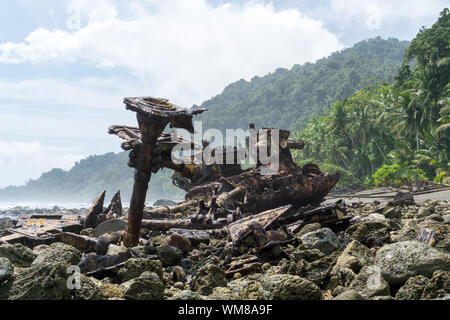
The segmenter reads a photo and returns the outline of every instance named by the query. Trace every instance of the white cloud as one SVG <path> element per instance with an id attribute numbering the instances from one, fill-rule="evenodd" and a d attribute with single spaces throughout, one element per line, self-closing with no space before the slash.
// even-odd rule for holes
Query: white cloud
<path id="1" fill-rule="evenodd" d="M 127 91 L 127 89 L 132 90 L 128 85 L 124 84 L 119 78 L 84 78 L 72 80 L 54 79 L 39 79 L 16 81 L 9 81 L 5 79 L 0 79 L 0 109 L 5 100 L 10 100 L 16 102 L 24 102 L 33 103 L 36 105 L 56 105 L 68 107 L 87 108 L 98 108 L 102 109 L 113 108 L 118 108 L 122 101 L 123 96 Z"/>
<path id="2" fill-rule="evenodd" d="M 87 61 L 103 68 L 118 66 L 127 68 L 142 81 L 148 83 L 148 88 L 144 94 L 167 97 L 185 106 L 198 103 L 218 93 L 228 84 L 241 78 L 249 79 L 254 76 L 268 73 L 279 67 L 290 67 L 294 64 L 319 59 L 343 47 L 335 36 L 325 29 L 320 21 L 309 18 L 294 9 L 276 11 L 272 5 L 253 2 L 240 6 L 229 4 L 213 7 L 204 0 L 155 0 L 123 2 L 108 0 L 97 1 L 75 0 L 68 5 L 72 8 L 79 8 L 84 26 L 75 31 L 39 29 L 31 33 L 20 43 L 0 43 L 0 63 L 17 63 L 30 62 L 35 63 L 59 61 L 64 62 Z"/>
<path id="3" fill-rule="evenodd" d="M 29 179 L 35 179 L 39 177 L 42 172 L 48 171 L 54 168 L 70 169 L 75 163 L 85 156 L 77 154 L 75 149 L 71 148 L 60 148 L 49 146 L 45 146 L 38 142 L 8 142 L 0 140 L 0 166 L 1 170 L 0 187 L 5 187 L 9 185 L 20 185 L 25 183 Z"/>
<path id="4" fill-rule="evenodd" d="M 380 21 L 379 29 L 386 25 L 391 25 L 396 24 L 401 28 L 400 20 L 411 22 L 424 20 L 437 17 L 440 11 L 449 5 L 448 0 L 398 0 L 394 1 L 390 0 L 330 0 L 329 5 L 329 9 L 324 11 L 327 19 L 338 20 L 343 27 L 355 26 L 355 22 L 364 23 L 368 29 L 372 29 L 373 25 L 370 20 L 379 13 Z M 379 23 L 375 20 L 375 24 Z"/>

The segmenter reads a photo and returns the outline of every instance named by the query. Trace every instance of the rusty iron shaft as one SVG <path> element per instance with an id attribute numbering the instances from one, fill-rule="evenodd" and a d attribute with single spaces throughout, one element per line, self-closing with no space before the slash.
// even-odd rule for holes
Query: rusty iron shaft
<path id="1" fill-rule="evenodd" d="M 137 113 L 137 118 L 142 138 L 142 143 L 137 145 L 133 192 L 132 193 L 128 215 L 127 228 L 124 237 L 123 244 L 127 247 L 133 247 L 139 245 L 140 232 L 148 187 L 151 177 L 152 155 L 153 150 L 158 138 L 170 120 L 164 118 L 155 116 L 151 117 Z"/>

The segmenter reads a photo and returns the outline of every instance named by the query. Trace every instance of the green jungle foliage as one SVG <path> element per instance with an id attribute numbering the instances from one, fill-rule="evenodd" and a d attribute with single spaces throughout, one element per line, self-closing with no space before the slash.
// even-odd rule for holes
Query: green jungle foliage
<path id="1" fill-rule="evenodd" d="M 196 120 L 203 120 L 203 129 L 216 128 L 222 130 L 236 128 L 247 129 L 249 123 L 255 123 L 257 128 L 266 127 L 274 127 L 286 129 L 302 128 L 313 115 L 321 115 L 333 103 L 337 100 L 346 98 L 356 91 L 370 84 L 375 84 L 381 81 L 393 82 L 398 69 L 402 63 L 402 56 L 409 45 L 409 41 L 400 41 L 392 38 L 385 40 L 378 37 L 357 43 L 352 47 L 332 54 L 328 57 L 319 60 L 314 63 L 307 63 L 303 65 L 294 65 L 291 70 L 279 68 L 275 72 L 262 77 L 255 77 L 250 81 L 240 80 L 226 87 L 222 93 L 198 106 L 209 110 L 196 118 Z"/>
<path id="2" fill-rule="evenodd" d="M 341 184 L 372 184 L 383 185 L 401 183 L 404 178 L 421 180 L 425 178 L 442 182 L 449 171 L 450 161 L 450 31 L 449 9 L 444 9 L 436 23 L 430 29 L 422 28 L 404 54 L 404 61 L 392 85 L 383 82 L 363 88 L 345 99 L 336 101 L 325 115 L 313 118 L 303 130 L 295 132 L 294 137 L 305 140 L 306 146 L 304 150 L 295 152 L 295 159 L 301 163 L 306 158 L 326 168 L 332 168 L 336 171 L 345 172 L 347 177 L 341 180 Z M 410 66 L 411 61 L 416 61 L 415 68 Z"/>

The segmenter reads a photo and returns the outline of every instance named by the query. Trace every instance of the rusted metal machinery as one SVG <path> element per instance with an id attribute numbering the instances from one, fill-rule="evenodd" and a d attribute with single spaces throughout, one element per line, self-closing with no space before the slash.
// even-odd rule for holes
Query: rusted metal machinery
<path id="1" fill-rule="evenodd" d="M 131 139 L 121 146 L 132 147 L 129 165 L 135 169 L 134 182 L 133 190 L 128 215 L 127 228 L 124 237 L 123 242 L 126 247 L 132 247 L 138 244 L 142 218 L 148 186 L 151 176 L 152 171 L 156 172 L 160 169 L 153 166 L 161 164 L 161 159 L 157 159 L 161 151 L 158 147 L 158 140 L 168 124 L 173 128 L 182 128 L 187 130 L 192 133 L 194 132 L 192 121 L 193 116 L 207 110 L 205 109 L 187 109 L 181 108 L 171 103 L 165 99 L 158 99 L 150 97 L 135 97 L 123 99 L 127 109 L 136 112 L 140 136 L 140 141 L 137 141 L 137 136 L 133 130 L 125 127 L 121 130 L 117 131 L 117 127 L 111 127 L 109 132 L 121 134 L 129 134 Z"/>
<path id="2" fill-rule="evenodd" d="M 334 175 L 323 174 L 316 165 L 310 164 L 300 167 L 292 160 L 291 149 L 302 149 L 305 144 L 301 141 L 289 140 L 290 132 L 285 130 L 263 128 L 257 132 L 256 141 L 247 139 L 247 149 L 251 143 L 256 143 L 256 167 L 245 170 L 241 169 L 236 155 L 237 149 L 233 149 L 235 163 L 224 165 L 213 163 L 212 165 L 183 163 L 175 164 L 172 160 L 172 149 L 179 144 L 186 144 L 197 153 L 203 152 L 206 142 L 201 146 L 163 131 L 169 122 L 172 127 L 185 129 L 193 133 L 192 117 L 206 109 L 183 109 L 169 103 L 166 99 L 143 98 L 125 98 L 126 108 L 136 112 L 139 128 L 120 126 L 111 126 L 108 131 L 125 140 L 122 144 L 123 150 L 131 150 L 129 166 L 135 168 L 135 179 L 128 217 L 127 229 L 124 236 L 124 246 L 132 247 L 138 244 L 148 183 L 152 172 L 156 173 L 162 167 L 173 169 L 178 180 L 185 180 L 184 184 L 179 186 L 188 191 L 184 202 L 197 207 L 197 212 L 183 219 L 172 219 L 161 220 L 161 216 L 154 220 L 147 220 L 143 222 L 145 228 L 157 230 L 169 230 L 174 228 L 191 229 L 216 230 L 242 218 L 243 215 L 254 215 L 266 210 L 291 205 L 296 209 L 311 205 L 318 206 L 339 179 L 339 173 Z M 275 130 L 279 137 L 277 149 L 278 168 L 272 175 L 263 174 L 262 170 L 270 167 L 272 163 L 262 164 L 258 156 L 262 148 L 269 150 Z M 228 152 L 225 148 L 213 150 L 224 153 Z M 152 212 L 148 212 L 146 216 L 152 216 Z M 156 216 L 162 211 L 157 209 Z M 250 124 L 250 129 L 254 129 L 254 125 Z M 332 214 L 331 220 L 337 216 Z"/>

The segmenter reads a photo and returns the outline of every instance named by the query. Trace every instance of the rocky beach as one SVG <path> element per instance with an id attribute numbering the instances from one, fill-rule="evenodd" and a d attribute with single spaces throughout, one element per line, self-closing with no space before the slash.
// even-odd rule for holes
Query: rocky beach
<path id="1" fill-rule="evenodd" d="M 361 300 L 450 300 L 450 202 L 437 200 L 418 202 L 399 200 L 386 202 L 339 204 L 347 210 L 348 225 L 323 227 L 320 223 L 307 223 L 294 233 L 289 232 L 282 238 L 273 237 L 272 244 L 263 250 L 258 247 L 257 233 L 251 233 L 236 245 L 228 234 L 219 235 L 203 232 L 191 233 L 171 231 L 158 231 L 142 228 L 140 245 L 129 250 L 119 244 L 121 231 L 106 233 L 94 238 L 94 228 L 81 228 L 71 233 L 81 238 L 71 242 L 57 236 L 46 240 L 47 244 L 28 245 L 5 242 L 0 245 L 0 300 L 40 299 L 141 300 Z M 16 208 L 17 218 L 0 218 L 0 238 L 9 235 L 21 220 L 20 215 L 69 215 L 83 219 L 88 210 L 63 210 L 55 208 L 37 212 L 24 211 Z M 190 215 L 196 208 L 186 207 L 177 216 Z M 94 248 L 89 250 L 89 241 L 96 243 Z M 127 213 L 121 210 L 116 214 L 121 217 Z"/>

